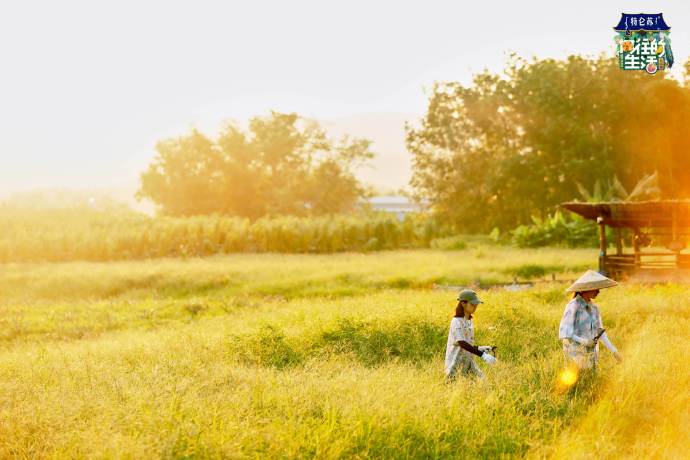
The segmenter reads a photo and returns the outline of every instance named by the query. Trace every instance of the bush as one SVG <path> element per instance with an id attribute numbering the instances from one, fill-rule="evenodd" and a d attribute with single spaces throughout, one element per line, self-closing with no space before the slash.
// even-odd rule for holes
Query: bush
<path id="1" fill-rule="evenodd" d="M 535 264 L 528 264 L 517 267 L 513 272 L 517 277 L 524 279 L 532 279 L 541 277 L 547 274 L 548 268 L 544 266 Z"/>
<path id="2" fill-rule="evenodd" d="M 432 240 L 431 244 L 431 248 L 436 249 L 449 251 L 456 250 L 463 250 L 467 248 L 467 244 L 463 237 L 457 236 L 453 236 L 451 237 L 439 238 Z"/>
<path id="3" fill-rule="evenodd" d="M 551 245 L 573 247 L 596 247 L 598 243 L 598 231 L 595 224 L 577 217 L 567 217 L 557 210 L 554 214 L 544 219 L 533 217 L 533 224 L 519 226 L 511 232 L 513 244 L 519 247 L 538 247 Z"/>

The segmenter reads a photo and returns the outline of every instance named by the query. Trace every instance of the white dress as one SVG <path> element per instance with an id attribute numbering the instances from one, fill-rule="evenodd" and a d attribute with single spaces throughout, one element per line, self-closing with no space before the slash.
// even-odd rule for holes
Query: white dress
<path id="1" fill-rule="evenodd" d="M 445 362 L 445 372 L 447 377 L 453 377 L 458 373 L 462 373 L 471 375 L 484 376 L 475 361 L 473 354 L 461 348 L 457 343 L 459 341 L 464 341 L 474 346 L 474 331 L 472 321 L 461 317 L 454 317 L 451 321 L 446 351 Z"/>

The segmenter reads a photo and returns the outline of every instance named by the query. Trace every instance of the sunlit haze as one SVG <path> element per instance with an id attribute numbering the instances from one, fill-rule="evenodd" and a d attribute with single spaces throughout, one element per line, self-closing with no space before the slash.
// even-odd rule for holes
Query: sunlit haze
<path id="1" fill-rule="evenodd" d="M 27 1 L 3 2 L 0 15 L 0 458 L 596 458 L 687 458 L 690 441 L 690 155 L 690 7 L 688 2 L 580 1 L 267 1 Z M 622 17 L 637 29 L 613 30 Z"/>
<path id="2" fill-rule="evenodd" d="M 348 134 L 371 138 L 379 158 L 359 174 L 366 182 L 384 188 L 405 187 L 410 177 L 409 155 L 405 152 L 403 124 L 424 114 L 427 89 L 436 81 L 470 82 L 471 75 L 486 68 L 499 72 L 510 50 L 524 56 L 565 58 L 568 54 L 613 55 L 613 28 L 622 12 L 662 12 L 672 30 L 677 76 L 688 55 L 686 44 L 690 42 L 690 5 L 680 2 L 460 2 L 440 1 L 410 2 L 318 1 L 190 2 L 156 1 L 86 2 L 6 2 L 0 9 L 0 46 L 3 66 L 0 75 L 0 194 L 46 187 L 78 189 L 108 188 L 135 191 L 140 174 L 153 157 L 156 141 L 184 134 L 194 127 L 213 134 L 226 120 L 242 121 L 272 110 L 291 111 L 320 120 L 335 135 Z"/>

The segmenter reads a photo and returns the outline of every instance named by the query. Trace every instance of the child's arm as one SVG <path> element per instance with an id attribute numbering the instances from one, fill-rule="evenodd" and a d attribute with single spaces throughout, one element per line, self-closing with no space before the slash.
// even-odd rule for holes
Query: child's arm
<path id="1" fill-rule="evenodd" d="M 471 345 L 467 342 L 462 340 L 455 343 L 465 350 L 478 356 L 488 363 L 493 364 L 498 360 L 494 356 L 485 351 L 480 350 L 479 348 Z"/>
<path id="2" fill-rule="evenodd" d="M 478 347 L 471 345 L 467 342 L 463 340 L 459 340 L 461 341 L 456 342 L 456 345 L 460 346 L 462 349 L 476 355 L 481 357 L 482 353 L 484 352 L 480 351 Z"/>

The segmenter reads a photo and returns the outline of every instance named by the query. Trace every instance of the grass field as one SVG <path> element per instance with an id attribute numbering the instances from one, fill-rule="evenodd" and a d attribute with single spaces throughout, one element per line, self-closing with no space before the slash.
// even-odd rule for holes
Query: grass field
<path id="1" fill-rule="evenodd" d="M 399 251 L 363 254 L 313 255 L 237 255 L 198 259 L 100 263 L 6 264 L 0 268 L 0 457 L 32 458 L 482 458 L 519 457 L 548 458 L 687 458 L 690 441 L 690 340 L 690 286 L 624 284 L 603 292 L 598 299 L 610 336 L 625 358 L 618 366 L 606 350 L 602 351 L 601 373 L 566 392 L 558 391 L 557 377 L 563 363 L 556 334 L 564 303 L 566 282 L 597 262 L 594 250 L 521 250 L 486 246 L 457 251 Z M 475 316 L 477 343 L 498 345 L 499 364 L 485 370 L 486 380 L 461 379 L 449 385 L 443 382 L 443 355 L 455 293 L 437 286 L 478 284 L 485 301 Z M 513 293 L 490 285 L 528 278 L 551 279 L 552 272 L 560 282 L 536 283 L 532 289 Z"/>

